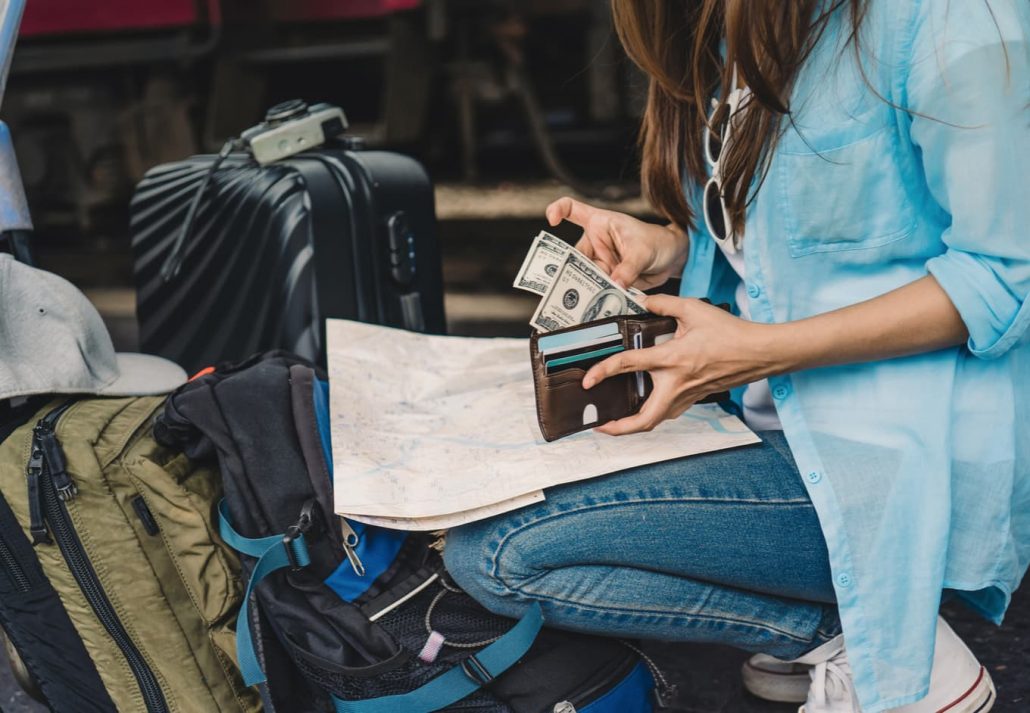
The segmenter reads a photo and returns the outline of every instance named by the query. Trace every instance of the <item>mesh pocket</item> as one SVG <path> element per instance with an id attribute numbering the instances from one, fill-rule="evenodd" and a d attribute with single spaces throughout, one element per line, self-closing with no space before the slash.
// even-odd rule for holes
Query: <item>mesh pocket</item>
<path id="1" fill-rule="evenodd" d="M 420 687 L 459 664 L 463 660 L 506 632 L 514 625 L 513 621 L 490 613 L 464 592 L 432 585 L 376 622 L 394 637 L 398 644 L 412 655 L 401 666 L 369 678 L 359 678 L 321 669 L 298 657 L 297 663 L 305 678 L 344 700 L 366 699 L 405 693 Z M 450 706 L 447 710 L 474 711 L 478 713 L 511 713 L 511 709 L 483 689 Z M 422 662 L 417 657 L 430 635 L 426 627 L 427 615 L 433 629 L 460 646 L 445 645 L 433 663 Z M 468 644 L 483 644 L 472 648 Z"/>

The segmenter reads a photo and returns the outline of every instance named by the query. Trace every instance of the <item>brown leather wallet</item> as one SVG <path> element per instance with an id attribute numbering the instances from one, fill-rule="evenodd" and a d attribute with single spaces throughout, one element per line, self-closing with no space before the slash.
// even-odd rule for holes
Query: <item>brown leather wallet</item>
<path id="1" fill-rule="evenodd" d="M 633 316 L 622 315 L 545 333 L 533 334 L 530 344 L 538 422 L 545 440 L 551 441 L 637 413 L 651 392 L 654 384 L 647 372 L 626 373 L 609 378 L 589 390 L 583 389 L 581 383 L 589 367 L 611 354 L 561 364 L 557 367 L 548 368 L 547 362 L 555 363 L 554 356 L 561 362 L 562 353 L 555 355 L 543 355 L 538 342 L 543 338 L 614 323 L 618 325 L 618 335 L 598 347 L 621 347 L 621 351 L 652 347 L 675 334 L 677 326 L 676 319 L 655 315 Z M 706 396 L 700 403 L 718 402 L 729 398 L 727 391 Z M 593 351 L 592 347 L 570 350 L 582 356 Z"/>

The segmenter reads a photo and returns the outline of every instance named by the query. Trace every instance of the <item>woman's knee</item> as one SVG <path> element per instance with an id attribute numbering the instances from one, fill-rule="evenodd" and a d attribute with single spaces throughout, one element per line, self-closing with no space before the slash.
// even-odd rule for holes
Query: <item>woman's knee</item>
<path id="1" fill-rule="evenodd" d="M 520 601 L 517 584 L 524 576 L 525 567 L 512 544 L 504 539 L 503 530 L 487 521 L 468 525 L 448 531 L 443 555 L 446 569 L 455 582 L 486 607 L 498 613 L 505 614 Z"/>

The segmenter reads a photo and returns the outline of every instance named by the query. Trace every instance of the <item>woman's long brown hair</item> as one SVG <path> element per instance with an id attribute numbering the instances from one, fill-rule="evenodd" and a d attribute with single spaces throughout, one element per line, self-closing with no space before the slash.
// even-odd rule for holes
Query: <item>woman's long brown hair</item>
<path id="1" fill-rule="evenodd" d="M 700 184 L 708 179 L 701 141 L 702 131 L 710 111 L 710 100 L 721 87 L 723 101 L 732 79 L 732 65 L 736 63 L 739 82 L 751 90 L 750 108 L 734 120 L 733 141 L 720 158 L 724 196 L 734 225 L 741 226 L 755 177 L 763 179 L 772 147 L 778 139 L 784 117 L 790 114 L 789 97 L 797 74 L 827 26 L 831 15 L 847 4 L 851 24 L 848 42 L 857 49 L 857 37 L 865 12 L 866 0 L 835 0 L 826 7 L 823 0 L 612 0 L 614 25 L 627 54 L 650 78 L 648 98 L 640 134 L 643 190 L 655 208 L 680 227 L 695 227 L 695 217 L 682 191 L 684 174 Z M 726 62 L 720 54 L 721 40 L 726 39 Z"/>

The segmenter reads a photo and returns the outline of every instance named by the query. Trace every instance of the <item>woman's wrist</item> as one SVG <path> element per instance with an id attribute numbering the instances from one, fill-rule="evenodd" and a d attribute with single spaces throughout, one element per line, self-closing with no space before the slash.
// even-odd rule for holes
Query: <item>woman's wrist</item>
<path id="1" fill-rule="evenodd" d="M 809 357 L 805 348 L 805 336 L 798 331 L 799 323 L 795 322 L 776 324 L 749 322 L 749 336 L 747 340 L 747 347 L 760 378 L 768 378 L 803 369 Z"/>

